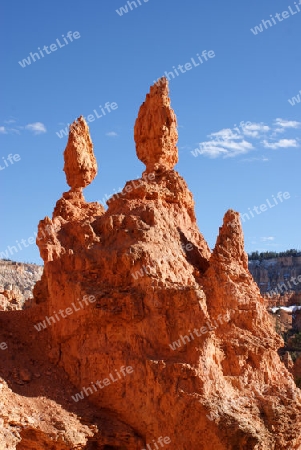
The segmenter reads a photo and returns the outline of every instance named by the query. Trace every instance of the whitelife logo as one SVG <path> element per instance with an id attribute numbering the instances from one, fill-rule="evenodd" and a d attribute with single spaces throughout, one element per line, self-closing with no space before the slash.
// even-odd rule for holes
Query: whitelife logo
<path id="1" fill-rule="evenodd" d="M 259 206 L 254 206 L 253 209 L 256 214 L 259 215 L 263 212 L 267 211 L 269 206 L 270 209 L 275 207 L 278 203 L 278 202 L 273 194 L 272 197 L 273 201 L 271 202 L 270 203 L 269 199 L 266 199 L 267 204 L 264 203 Z M 280 190 L 276 196 L 280 202 L 281 203 L 285 200 L 290 199 L 290 193 L 286 191 L 286 192 L 282 193 Z M 240 216 L 243 222 L 246 220 L 250 220 L 249 213 L 253 219 L 255 217 L 251 209 L 252 208 L 248 208 L 248 213 L 244 213 L 240 214 Z"/>
<path id="2" fill-rule="evenodd" d="M 289 102 L 291 106 L 295 106 L 295 105 L 300 103 L 301 101 L 301 90 L 300 90 L 297 96 L 295 96 L 290 99 L 288 99 L 288 103 Z"/>
<path id="3" fill-rule="evenodd" d="M 31 58 L 33 62 L 36 62 L 36 57 L 39 61 L 40 59 L 40 55 L 44 58 L 45 56 L 43 52 L 43 49 L 46 54 L 51 54 L 51 52 L 55 52 L 58 48 L 62 48 L 69 44 L 69 43 L 65 36 L 63 34 L 62 36 L 65 43 L 66 44 L 62 44 L 59 39 L 56 39 L 56 43 L 59 45 L 53 44 L 49 45 L 50 51 L 48 51 L 48 46 L 44 45 L 42 51 L 39 46 L 38 49 L 40 53 L 41 54 L 29 52 L 31 53 L 28 57 L 23 59 L 23 60 L 18 62 L 22 68 L 25 68 L 27 64 L 29 66 L 31 63 Z M 73 34 L 70 30 L 67 34 L 67 38 L 72 42 L 73 42 L 73 37 L 75 40 L 80 38 L 81 37 L 79 32 L 77 31 L 73 32 Z"/>
<path id="4" fill-rule="evenodd" d="M 33 232 L 34 236 L 35 237 L 31 236 L 26 240 L 24 239 L 20 239 L 21 243 L 17 240 L 15 241 L 19 249 L 19 251 L 23 249 L 21 245 L 21 244 L 26 248 L 30 245 L 31 245 L 35 243 L 35 238 L 40 241 L 41 237 L 37 237 L 37 232 Z M 2 252 L 0 252 L 0 258 L 3 259 L 5 258 L 8 259 L 10 255 L 14 255 L 14 252 L 18 254 L 18 248 L 14 245 L 12 246 L 8 246 L 6 250 Z M 41 233 L 44 239 L 47 235 L 51 236 L 53 232 L 57 231 L 55 225 L 51 226 L 47 225 Z M 46 230 L 46 235 L 45 233 Z"/>
<path id="5" fill-rule="evenodd" d="M 0 171 L 5 169 L 5 168 L 9 167 L 7 160 L 11 163 L 9 164 L 12 165 L 15 163 L 13 162 L 17 162 L 21 160 L 21 158 L 19 154 L 13 154 L 15 155 L 9 154 L 6 158 L 5 160 L 5 157 L 2 157 L 4 165 L 4 167 L 3 168 L 0 163 L 0 167 Z"/>
<path id="6" fill-rule="evenodd" d="M 190 342 L 195 339 L 193 334 L 192 334 L 191 330 L 188 331 L 189 335 L 189 336 L 185 335 L 181 335 L 179 340 L 175 341 L 171 344 L 169 344 L 169 347 L 174 351 L 182 346 Z M 195 327 L 193 331 L 197 337 L 201 337 L 204 334 L 208 333 L 208 332 L 216 329 L 219 325 L 215 319 L 213 324 L 216 326 L 211 326 L 207 321 L 206 324 L 208 326 L 204 326 L 199 329 L 199 330 Z M 230 317 L 228 314 L 224 314 L 224 319 L 221 313 L 218 317 L 218 321 L 222 324 L 223 324 L 223 319 L 225 323 L 229 321 Z M 201 334 L 198 333 L 200 332 Z"/>
<path id="7" fill-rule="evenodd" d="M 131 11 L 133 10 L 132 4 L 133 5 L 135 6 L 135 9 L 138 8 L 137 2 L 141 7 L 142 5 L 141 0 L 137 0 L 135 1 L 127 1 L 127 4 L 122 7 L 118 8 L 120 9 L 115 10 L 116 12 L 119 16 L 123 16 L 123 14 L 127 14 L 129 12 L 128 7 L 128 5 Z M 147 3 L 150 0 L 142 0 L 145 2 L 143 3 Z"/>
<path id="8" fill-rule="evenodd" d="M 143 180 L 147 182 L 147 180 L 152 181 L 155 179 L 155 175 L 152 171 L 151 173 L 142 175 L 142 181 L 141 179 L 133 180 L 129 182 L 127 182 L 124 188 L 119 187 L 119 191 L 117 193 L 115 187 L 114 189 L 115 193 L 113 193 L 110 195 L 105 194 L 105 197 L 101 198 L 103 199 L 97 201 L 102 204 L 104 207 L 106 202 L 109 203 L 112 199 L 116 199 L 121 196 L 123 196 L 135 189 L 143 185 Z M 137 184 L 134 184 L 136 180 Z"/>
<path id="9" fill-rule="evenodd" d="M 82 302 L 77 298 L 80 308 L 76 308 L 76 306 L 73 302 L 69 308 L 68 306 L 65 310 L 61 309 L 60 309 L 57 314 L 55 310 L 53 314 L 53 315 L 49 317 L 47 316 L 46 315 L 45 320 L 34 325 L 37 331 L 42 331 L 40 330 L 46 329 L 47 325 L 55 324 L 57 322 L 55 321 L 60 321 L 60 316 L 59 318 L 58 313 L 64 319 L 68 316 L 73 314 L 73 312 L 79 311 L 84 308 L 83 304 L 82 303 L 83 301 L 87 306 L 89 301 L 89 303 L 94 303 L 96 300 L 95 296 L 91 295 L 90 296 L 86 295 L 82 298 Z M 66 315 L 63 314 L 65 313 Z"/>
<path id="10" fill-rule="evenodd" d="M 148 444 L 147 444 L 145 449 L 141 449 L 144 450 L 159 450 L 159 449 L 164 447 L 164 445 L 167 445 L 171 443 L 171 439 L 167 436 L 164 437 L 164 439 L 161 435 L 157 440 L 157 442 L 153 439 L 152 447 L 149 442 Z M 156 444 L 160 444 L 160 447 Z"/>
<path id="11" fill-rule="evenodd" d="M 105 378 L 101 381 L 97 380 L 95 383 L 91 382 L 92 387 L 83 387 L 81 392 L 77 393 L 75 396 L 71 396 L 74 401 L 77 402 L 84 399 L 84 395 L 88 396 L 92 394 L 98 390 L 95 384 L 97 385 L 99 389 L 102 389 L 107 386 L 111 384 L 111 380 L 113 383 L 115 382 L 122 378 L 122 377 L 119 372 L 115 369 L 116 374 L 118 378 L 114 378 L 114 374 L 110 373 L 109 378 Z M 128 374 L 132 374 L 134 370 L 132 366 L 123 366 L 119 369 L 123 376 L 124 377 Z"/>
<path id="12" fill-rule="evenodd" d="M 5 350 L 9 347 L 8 346 L 5 342 L 1 342 L 3 343 L 0 343 L 0 348 L 1 350 Z"/>
<path id="13" fill-rule="evenodd" d="M 262 18 L 262 24 L 260 24 L 254 27 L 254 30 L 252 27 L 250 30 L 254 35 L 258 35 L 258 34 L 263 32 L 265 30 L 263 29 L 268 29 L 267 23 L 271 28 L 284 20 L 289 18 L 294 15 L 298 14 L 301 10 L 299 6 L 301 5 L 301 0 L 299 0 L 299 4 L 295 0 L 294 4 L 296 8 L 295 12 L 290 5 L 288 8 L 289 12 L 284 10 L 281 14 L 277 13 L 276 13 L 274 17 L 271 13 L 270 16 L 271 20 L 263 20 Z M 276 22 L 275 18 L 277 18 L 278 22 Z"/>
<path id="14" fill-rule="evenodd" d="M 209 51 L 203 50 L 200 57 L 199 53 L 197 53 L 197 55 L 198 63 L 192 56 L 190 59 L 191 63 L 189 62 L 186 63 L 182 65 L 180 63 L 177 67 L 173 66 L 173 71 L 169 72 L 165 71 L 163 76 L 154 81 L 155 84 L 160 85 L 160 84 L 165 82 L 163 77 L 165 77 L 170 81 L 176 77 L 181 75 L 181 73 L 185 73 L 190 70 L 194 68 L 199 66 L 210 59 L 215 57 L 216 56 L 214 51 L 212 50 Z"/>
<path id="15" fill-rule="evenodd" d="M 95 108 L 93 111 L 97 119 L 102 117 L 106 115 L 104 108 L 109 112 L 110 114 L 111 110 L 115 110 L 118 108 L 118 104 L 115 102 L 106 102 L 103 109 L 102 105 L 99 105 L 100 111 L 101 109 L 102 114 L 98 114 Z M 56 132 L 56 134 L 60 139 L 64 137 L 64 136 L 68 136 L 70 124 L 68 123 L 67 127 L 66 127 L 58 132 Z M 94 122 L 95 118 L 93 114 L 89 114 L 86 120 L 86 116 L 84 118 L 87 123 Z"/>

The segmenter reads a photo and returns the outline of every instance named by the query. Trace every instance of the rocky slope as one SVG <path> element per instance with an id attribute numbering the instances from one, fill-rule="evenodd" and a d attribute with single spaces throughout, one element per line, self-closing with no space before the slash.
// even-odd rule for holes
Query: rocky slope
<path id="1" fill-rule="evenodd" d="M 135 127 L 136 152 L 147 167 L 140 179 L 127 182 L 123 190 L 109 201 L 107 210 L 97 203 L 86 203 L 82 190 L 95 176 L 97 169 L 88 128 L 83 118 L 79 118 L 71 127 L 65 154 L 65 171 L 70 190 L 57 202 L 51 219 L 47 217 L 40 222 L 37 242 L 45 264 L 43 275 L 34 290 L 37 305 L 25 311 L 1 312 L 0 319 L 18 313 L 32 333 L 27 335 L 26 348 L 33 347 L 32 364 L 43 368 L 43 375 L 52 374 L 49 389 L 42 389 L 43 384 L 36 382 L 31 391 L 23 390 L 23 397 L 45 395 L 44 429 L 35 423 L 36 415 L 30 411 L 31 423 L 20 424 L 19 416 L 9 423 L 9 412 L 6 405 L 5 424 L 18 423 L 18 449 L 100 449 L 133 450 L 165 448 L 180 450 L 301 450 L 301 394 L 276 351 L 284 344 L 274 330 L 258 288 L 249 272 L 239 214 L 231 210 L 226 213 L 212 254 L 196 223 L 193 197 L 182 177 L 173 168 L 178 159 L 176 118 L 170 106 L 167 81 L 163 79 L 151 88 L 139 112 Z M 11 374 L 2 370 L 1 374 L 6 381 L 15 376 L 13 386 L 5 386 L 7 399 L 19 392 L 18 381 L 29 383 L 30 374 L 20 372 L 22 361 L 28 369 L 28 353 L 24 352 L 24 360 L 12 361 L 7 352 Z M 15 326 L 14 315 L 11 320 L 6 339 L 17 339 L 11 329 Z M 58 401 L 64 410 L 56 422 L 52 419 L 55 415 Z M 54 380 L 65 393 L 63 402 L 54 388 Z M 31 405 L 21 405 L 22 418 Z M 37 344 L 37 335 L 41 336 L 43 355 Z M 19 330 L 17 345 L 23 341 L 23 330 Z M 80 407 L 88 411 L 85 424 Z M 49 398 L 56 402 L 50 405 Z"/>
<path id="2" fill-rule="evenodd" d="M 33 297 L 32 291 L 35 284 L 41 278 L 43 271 L 43 267 L 33 264 L 20 263 L 4 260 L 0 260 L 0 310 L 5 310 L 22 309 L 31 306 Z"/>

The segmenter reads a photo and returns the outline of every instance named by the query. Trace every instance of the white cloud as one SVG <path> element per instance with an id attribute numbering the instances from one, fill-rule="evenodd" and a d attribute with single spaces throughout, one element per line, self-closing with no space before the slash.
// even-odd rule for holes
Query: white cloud
<path id="1" fill-rule="evenodd" d="M 34 122 L 36 123 L 31 123 L 24 126 L 16 124 L 14 127 L 2 126 L 0 126 L 0 134 L 19 134 L 24 130 L 28 130 L 34 133 L 34 135 L 42 134 L 47 132 L 46 128 L 44 124 L 40 122 Z M 16 123 L 16 119 L 10 119 L 3 122 L 7 124 L 12 124 Z"/>
<path id="2" fill-rule="evenodd" d="M 248 151 L 253 149 L 253 145 L 250 142 L 243 140 L 239 142 L 228 141 L 223 143 L 223 147 L 226 147 L 226 149 L 229 149 L 227 156 L 231 157 L 234 156 L 244 153 L 248 152 Z"/>
<path id="3" fill-rule="evenodd" d="M 224 149 L 220 147 L 213 145 L 210 146 L 210 141 L 206 142 L 205 142 L 198 144 L 200 145 L 200 149 L 197 150 L 199 154 L 207 156 L 211 158 L 216 158 L 221 155 L 227 153 L 227 150 Z"/>
<path id="4" fill-rule="evenodd" d="M 276 136 L 278 133 L 283 133 L 285 132 L 285 128 L 276 128 L 273 132 L 271 136 L 272 137 Z"/>
<path id="5" fill-rule="evenodd" d="M 261 237 L 261 241 L 265 242 L 270 241 L 274 241 L 275 239 L 275 237 L 270 236 L 268 237 Z"/>
<path id="6" fill-rule="evenodd" d="M 243 139 L 239 136 L 232 133 L 231 129 L 225 129 L 216 133 L 212 133 L 209 137 L 213 136 L 217 138 L 199 143 L 199 148 L 196 153 L 207 156 L 211 158 L 216 158 L 222 155 L 224 158 L 231 157 L 246 153 L 253 149 L 253 145 L 249 142 Z"/>
<path id="7" fill-rule="evenodd" d="M 216 158 L 220 156 L 224 158 L 239 156 L 248 152 L 254 148 L 252 143 L 245 139 L 246 136 L 252 138 L 258 138 L 266 133 L 270 130 L 270 127 L 263 123 L 241 122 L 239 126 L 232 129 L 228 128 L 212 133 L 207 136 L 210 140 L 199 143 L 200 148 L 197 153 L 212 158 Z"/>
<path id="8" fill-rule="evenodd" d="M 229 129 L 223 129 L 217 132 L 209 134 L 208 136 L 209 138 L 219 142 L 222 141 L 230 140 L 235 139 L 240 139 L 243 137 L 238 135 L 240 134 L 233 133 L 233 131 L 232 130 L 228 128 Z"/>
<path id="9" fill-rule="evenodd" d="M 295 129 L 300 127 L 301 126 L 301 122 L 295 121 L 290 121 L 279 118 L 278 117 L 275 121 L 275 125 L 281 127 L 281 128 L 277 130 L 279 130 L 280 133 L 282 128 L 294 128 Z"/>
<path id="10" fill-rule="evenodd" d="M 245 136 L 256 138 L 260 137 L 261 134 L 263 134 L 267 133 L 270 129 L 271 128 L 263 123 L 255 123 L 247 122 L 242 125 L 242 131 Z"/>
<path id="11" fill-rule="evenodd" d="M 107 131 L 106 136 L 112 137 L 115 137 L 119 135 L 115 132 L 113 131 L 109 132 L 108 133 Z"/>
<path id="12" fill-rule="evenodd" d="M 263 122 L 246 122 L 242 121 L 238 126 L 234 125 L 233 129 L 225 128 L 207 135 L 207 140 L 199 143 L 199 148 L 192 151 L 193 156 L 203 155 L 212 158 L 220 157 L 225 158 L 239 156 L 248 152 L 254 149 L 252 141 L 256 139 L 261 139 L 260 144 L 265 148 L 273 149 L 299 147 L 299 141 L 298 137 L 292 137 L 279 139 L 276 133 L 283 133 L 295 130 L 301 127 L 301 122 L 295 121 L 290 121 L 278 118 L 273 121 L 273 125 L 269 126 Z M 243 160 L 249 162 L 258 160 L 263 161 L 268 161 L 267 157 L 255 157 Z"/>
<path id="13" fill-rule="evenodd" d="M 279 141 L 274 143 L 270 143 L 266 140 L 262 141 L 263 146 L 266 148 L 276 149 L 281 148 L 290 148 L 294 147 L 295 148 L 299 146 L 297 140 L 295 139 L 280 139 Z"/>
<path id="14" fill-rule="evenodd" d="M 34 122 L 36 123 L 29 124 L 24 127 L 26 129 L 33 132 L 35 135 L 43 133 L 46 133 L 46 128 L 44 124 L 40 122 Z"/>

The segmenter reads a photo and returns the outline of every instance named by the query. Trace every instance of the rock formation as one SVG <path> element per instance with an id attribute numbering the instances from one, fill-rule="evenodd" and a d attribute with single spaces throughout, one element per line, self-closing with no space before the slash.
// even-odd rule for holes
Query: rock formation
<path id="1" fill-rule="evenodd" d="M 35 284 L 41 277 L 44 268 L 35 264 L 14 262 L 9 260 L 0 260 L 0 310 L 17 310 L 24 309 L 31 306 L 33 302 L 32 290 Z"/>
<path id="2" fill-rule="evenodd" d="M 85 202 L 81 189 L 91 179 L 75 158 L 72 164 L 65 159 L 65 170 L 71 190 L 58 201 L 51 219 L 47 217 L 40 223 L 37 243 L 45 265 L 43 277 L 36 287 L 38 309 L 47 313 L 48 327 L 39 333 L 47 340 L 50 361 L 56 369 L 63 368 L 80 397 L 73 396 L 73 405 L 86 404 L 98 411 L 99 428 L 105 430 L 104 422 L 111 424 L 111 442 L 103 431 L 85 439 L 95 440 L 95 448 L 69 442 L 69 448 L 91 448 L 126 450 L 156 449 L 164 447 L 179 450 L 297 450 L 301 448 L 301 395 L 285 365 L 280 361 L 277 350 L 284 343 L 274 330 L 257 287 L 248 269 L 239 214 L 231 210 L 227 212 L 212 255 L 197 226 L 192 195 L 182 177 L 173 169 L 178 157 L 176 146 L 177 136 L 175 115 L 170 107 L 167 82 L 163 80 L 159 85 L 154 85 L 140 109 L 135 126 L 136 154 L 147 167 L 141 179 L 127 182 L 122 192 L 113 196 L 106 211 L 99 204 Z M 81 118 L 81 126 L 72 128 L 67 147 L 71 141 L 80 142 L 81 148 L 91 148 L 86 125 Z"/>
<path id="3" fill-rule="evenodd" d="M 253 260 L 249 261 L 249 269 L 259 287 L 262 294 L 266 293 L 271 297 L 277 297 L 277 294 L 283 296 L 289 292 L 299 294 L 300 299 L 301 287 L 301 256 L 278 256 L 280 257 L 260 260 Z"/>
<path id="4" fill-rule="evenodd" d="M 138 157 L 146 166 L 146 171 L 149 172 L 162 170 L 164 171 L 172 169 L 178 161 L 178 151 L 176 146 L 178 138 L 176 117 L 174 112 L 170 106 L 170 100 L 168 96 L 168 84 L 167 79 L 163 77 L 150 88 L 150 92 L 147 96 L 139 111 L 138 117 L 135 124 L 134 131 L 134 137 L 136 144 L 136 152 Z"/>
<path id="5" fill-rule="evenodd" d="M 92 182 L 97 173 L 97 163 L 93 151 L 93 145 L 90 136 L 88 127 L 83 117 L 81 115 L 70 127 L 68 143 L 64 153 L 64 159 L 65 161 L 64 170 L 66 174 L 67 182 L 71 189 L 72 190 L 84 188 Z"/>

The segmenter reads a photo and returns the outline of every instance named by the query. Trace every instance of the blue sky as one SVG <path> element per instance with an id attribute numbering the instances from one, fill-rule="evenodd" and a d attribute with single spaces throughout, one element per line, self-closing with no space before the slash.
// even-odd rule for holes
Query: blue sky
<path id="1" fill-rule="evenodd" d="M 139 177 L 145 167 L 136 157 L 133 135 L 133 127 L 140 106 L 153 81 L 176 68 L 179 75 L 170 79 L 170 96 L 179 124 L 179 160 L 176 169 L 186 180 L 194 196 L 199 228 L 212 248 L 226 210 L 232 208 L 242 213 L 258 208 L 243 223 L 247 251 L 300 249 L 300 190 L 301 104 L 300 100 L 301 80 L 300 40 L 301 34 L 301 15 L 293 1 L 241 2 L 234 0 L 230 4 L 221 0 L 213 2 L 162 0 L 136 0 L 137 7 L 122 13 L 120 8 L 127 4 L 125 0 L 44 2 L 33 0 L 26 2 L 13 0 L 2 5 L 2 68 L 0 130 L 0 176 L 2 196 L 1 253 L 19 242 L 18 251 L 7 256 L 18 261 L 42 262 L 37 246 L 27 241 L 36 231 L 39 220 L 51 216 L 56 202 L 68 188 L 63 170 L 63 152 L 68 138 L 56 135 L 79 115 L 99 114 L 106 102 L 117 103 L 117 107 L 89 124 L 99 168 L 97 179 L 83 191 L 87 201 L 99 201 L 123 187 L 126 181 Z M 207 60 L 197 66 L 198 58 L 206 50 Z M 188 63 L 193 67 L 183 73 L 177 67 Z M 44 57 L 30 57 L 41 48 Z M 250 31 L 261 24 L 262 31 Z M 261 21 L 274 18 L 270 25 Z M 208 58 L 208 51 L 214 51 L 214 57 Z"/>

